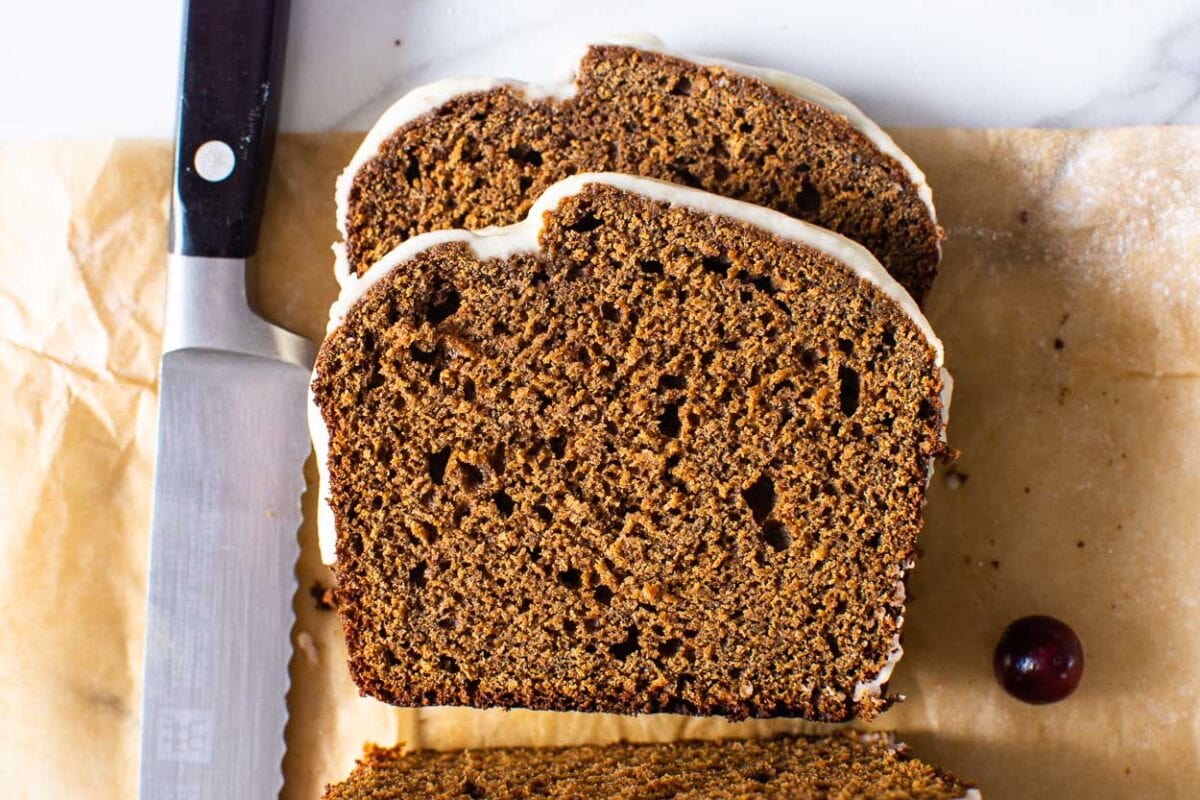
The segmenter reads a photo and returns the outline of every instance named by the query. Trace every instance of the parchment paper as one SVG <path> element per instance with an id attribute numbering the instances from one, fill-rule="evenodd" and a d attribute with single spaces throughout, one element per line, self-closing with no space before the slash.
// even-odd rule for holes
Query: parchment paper
<path id="1" fill-rule="evenodd" d="M 1200 794 L 1200 318 L 1200 128 L 1098 131 L 899 131 L 898 140 L 928 173 L 949 239 L 929 308 L 957 381 L 949 435 L 963 459 L 934 477 L 920 562 L 912 578 L 906 648 L 891 688 L 909 696 L 876 726 L 897 729 L 919 755 L 980 783 L 988 798 L 1191 798 Z M 0 147 L 0 570 L 0 783 L 16 798 L 126 798 L 135 796 L 146 555 L 170 152 L 163 142 L 12 144 Z M 312 493 L 306 496 L 293 660 L 285 798 L 309 799 L 348 771 L 365 740 L 430 747 L 725 735 L 801 726 L 787 722 L 728 725 L 724 721 L 442 710 L 404 711 L 358 698 L 345 672 L 337 619 L 314 598 L 330 580 L 317 558 Z M 333 180 L 359 140 L 354 134 L 281 138 L 271 187 L 254 296 L 268 317 L 317 337 L 332 297 Z M 1063 704 L 1032 708 L 1005 696 L 991 675 L 991 650 L 1005 624 L 1026 613 L 1051 613 L 1069 622 L 1082 637 L 1088 662 L 1080 690 Z"/>

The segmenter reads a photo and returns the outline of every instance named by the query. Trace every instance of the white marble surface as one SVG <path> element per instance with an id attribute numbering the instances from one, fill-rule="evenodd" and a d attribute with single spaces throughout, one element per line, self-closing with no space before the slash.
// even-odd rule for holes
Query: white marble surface
<path id="1" fill-rule="evenodd" d="M 797 0 L 474 0 L 294 0 L 283 115 L 286 130 L 365 129 L 390 102 L 413 85 L 452 75 L 493 74 L 532 79 L 561 72 L 564 57 L 576 44 L 608 34 L 651 30 L 675 49 L 781 68 L 812 77 L 849 96 L 884 125 L 1081 126 L 1200 122 L 1200 0 L 1146 0 L 1116 4 L 1090 0 L 933 3 L 902 0 L 808 3 Z M 123 136 L 166 137 L 172 129 L 181 0 L 129 0 L 113 3 L 0 0 L 0 138 Z"/>

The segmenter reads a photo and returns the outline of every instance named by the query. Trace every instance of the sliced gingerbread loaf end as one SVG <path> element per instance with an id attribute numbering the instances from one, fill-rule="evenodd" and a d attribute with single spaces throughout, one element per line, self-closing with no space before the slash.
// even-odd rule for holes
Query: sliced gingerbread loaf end
<path id="1" fill-rule="evenodd" d="M 442 752 L 369 749 L 348 779 L 327 789 L 325 800 L 394 800 L 478 797 L 499 800 L 522 798 L 573 798 L 661 800 L 741 797 L 784 800 L 824 800 L 828 798 L 888 798 L 892 800 L 980 800 L 980 793 L 950 774 L 910 757 L 886 735 L 839 734 L 821 737 L 792 737 L 747 741 L 684 741 L 660 744 L 618 744 L 536 749 L 513 748 Z"/>

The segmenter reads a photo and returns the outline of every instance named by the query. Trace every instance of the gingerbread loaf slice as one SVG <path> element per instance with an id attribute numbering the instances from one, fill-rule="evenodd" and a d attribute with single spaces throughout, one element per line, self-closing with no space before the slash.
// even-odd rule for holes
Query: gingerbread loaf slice
<path id="1" fill-rule="evenodd" d="M 343 292 L 311 384 L 318 416 L 313 425 L 336 536 L 335 579 L 353 678 L 363 693 L 396 705 L 447 704 L 634 713 L 664 711 L 737 717 L 791 715 L 827 720 L 874 716 L 890 702 L 883 687 L 900 653 L 904 572 L 912 566 L 931 461 L 943 451 L 941 347 L 913 302 L 865 250 L 847 239 L 768 210 L 666 183 L 622 175 L 580 175 L 549 189 L 525 223 L 484 233 L 440 232 L 412 239 Z"/>
<path id="2" fill-rule="evenodd" d="M 586 50 L 571 81 L 549 87 L 499 80 L 447 80 L 416 89 L 397 103 L 374 126 L 338 183 L 338 222 L 344 241 L 339 272 L 359 274 L 406 238 L 432 230 L 517 223 L 547 186 L 575 172 L 613 171 L 669 180 L 771 208 L 839 232 L 865 245 L 921 304 L 938 270 L 940 234 L 924 175 L 884 132 L 851 103 L 826 88 L 786 73 L 620 45 L 595 45 Z"/>
<path id="3" fill-rule="evenodd" d="M 828 800 L 833 797 L 869 800 L 982 800 L 979 791 L 949 774 L 911 757 L 903 746 L 896 746 L 890 736 L 842 734 L 819 737 L 796 737 L 746 741 L 684 741 L 662 744 L 616 744 L 537 749 L 517 748 L 440 752 L 369 748 L 347 780 L 327 788 L 324 800 L 407 800 L 411 798 L 487 798 L 491 800 L 514 800 L 518 798 L 671 799 L 753 798 L 787 800 Z"/>

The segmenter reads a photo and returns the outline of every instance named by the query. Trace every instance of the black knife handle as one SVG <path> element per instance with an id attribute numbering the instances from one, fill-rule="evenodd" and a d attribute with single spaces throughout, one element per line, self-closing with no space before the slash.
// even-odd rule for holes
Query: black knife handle
<path id="1" fill-rule="evenodd" d="M 256 248 L 277 123 L 289 4 L 287 0 L 191 0 L 186 3 L 170 230 L 170 252 L 183 255 L 240 258 L 251 256 Z"/>

